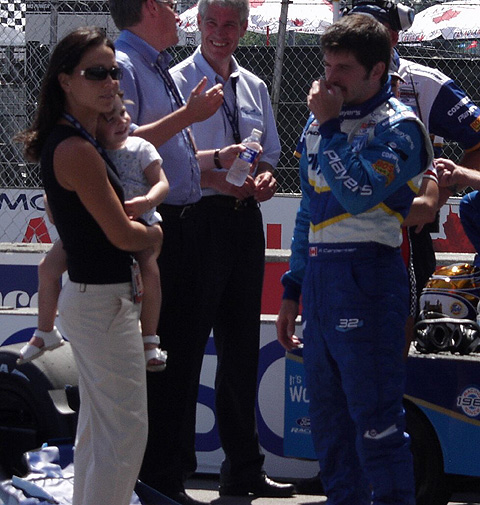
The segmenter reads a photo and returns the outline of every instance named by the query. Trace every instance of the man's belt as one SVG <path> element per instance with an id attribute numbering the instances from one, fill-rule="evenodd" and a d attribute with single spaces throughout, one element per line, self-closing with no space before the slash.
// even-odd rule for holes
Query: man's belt
<path id="1" fill-rule="evenodd" d="M 239 211 L 237 210 L 254 209 L 259 208 L 259 203 L 255 200 L 253 196 L 247 198 L 243 200 L 236 199 L 235 197 L 226 195 L 213 195 L 211 196 L 204 196 L 200 201 L 200 205 L 207 207 L 217 207 L 230 209 Z"/>

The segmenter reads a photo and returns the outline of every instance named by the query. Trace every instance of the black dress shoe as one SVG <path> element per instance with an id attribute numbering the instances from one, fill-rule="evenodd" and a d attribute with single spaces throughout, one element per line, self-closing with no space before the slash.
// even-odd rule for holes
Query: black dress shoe
<path id="1" fill-rule="evenodd" d="M 298 480 L 295 484 L 295 490 L 297 494 L 304 495 L 324 495 L 323 485 L 320 477 L 320 473 L 310 478 L 302 479 Z"/>
<path id="2" fill-rule="evenodd" d="M 294 486 L 291 484 L 285 484 L 274 481 L 264 474 L 261 475 L 261 476 L 254 480 L 247 482 L 227 484 L 220 485 L 219 490 L 220 496 L 245 496 L 252 494 L 257 497 L 268 497 L 287 498 L 292 496 L 294 492 Z"/>
<path id="3" fill-rule="evenodd" d="M 179 491 L 177 492 L 172 492 L 162 493 L 167 497 L 181 505 L 205 505 L 205 503 L 196 500 L 187 494 L 186 493 L 186 492 Z"/>

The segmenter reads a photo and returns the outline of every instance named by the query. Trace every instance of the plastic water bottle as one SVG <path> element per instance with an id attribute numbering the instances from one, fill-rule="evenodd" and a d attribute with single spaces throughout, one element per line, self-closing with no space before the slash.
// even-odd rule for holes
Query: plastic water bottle
<path id="1" fill-rule="evenodd" d="M 239 187 L 244 184 L 247 177 L 250 172 L 251 166 L 261 149 L 260 142 L 262 132 L 254 128 L 250 136 L 244 139 L 242 143 L 246 148 L 246 150 L 240 153 L 234 161 L 227 174 L 226 181 Z"/>

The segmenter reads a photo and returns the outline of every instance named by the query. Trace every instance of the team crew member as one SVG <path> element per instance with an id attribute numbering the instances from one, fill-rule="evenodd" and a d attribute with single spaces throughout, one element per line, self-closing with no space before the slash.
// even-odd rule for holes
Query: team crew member
<path id="1" fill-rule="evenodd" d="M 460 217 L 462 225 L 468 238 L 474 247 L 477 253 L 473 262 L 473 266 L 480 267 L 480 187 L 480 172 L 456 164 L 450 160 L 444 159 L 438 159 L 437 162 L 439 173 L 440 185 L 447 187 L 455 186 L 461 188 L 470 187 L 474 190 L 466 194 L 462 199 L 460 203 Z"/>
<path id="2" fill-rule="evenodd" d="M 400 30 L 408 28 L 409 24 L 405 25 L 405 13 L 411 9 L 403 5 L 380 1 L 374 2 L 355 3 L 350 13 L 364 13 L 373 16 L 388 28 L 391 37 L 392 55 L 392 66 L 404 81 L 399 83 L 399 100 L 411 107 L 425 125 L 436 147 L 435 156 L 440 156 L 443 139 L 458 143 L 464 151 L 461 165 L 469 168 L 480 169 L 480 109 L 452 79 L 436 69 L 399 57 L 394 48 L 398 44 Z M 453 187 L 441 187 L 437 208 L 430 203 L 435 200 L 435 188 L 431 185 L 429 190 L 434 192 L 430 200 L 422 187 L 423 200 L 414 203 L 412 210 L 417 214 L 409 216 L 407 224 L 412 226 L 409 231 L 413 254 L 413 262 L 417 288 L 419 292 L 433 272 L 436 265 L 434 249 L 430 233 L 438 230 L 438 222 L 417 229 L 417 224 L 421 225 L 433 220 L 431 216 L 459 188 Z"/>
<path id="3" fill-rule="evenodd" d="M 167 68 L 172 58 L 166 50 L 178 42 L 176 0 L 109 0 L 109 6 L 114 22 L 121 31 L 116 43 L 117 60 L 124 73 L 120 83 L 126 99 L 133 103 L 126 105 L 136 129 L 134 133 L 151 142 L 159 151 L 170 186 L 169 194 L 158 209 L 163 219 L 164 244 L 158 260 L 162 282 L 162 303 L 158 331 L 162 338 L 162 347 L 168 354 L 168 365 L 162 374 L 147 374 L 149 421 L 149 436 L 140 478 L 147 484 L 183 505 L 193 505 L 197 502 L 186 493 L 184 483 L 186 466 L 181 448 L 184 442 L 183 428 L 190 413 L 187 407 L 192 389 L 196 386 L 195 367 L 198 358 L 195 352 L 202 352 L 196 341 L 198 322 L 201 316 L 199 300 L 201 267 L 198 254 L 199 227 L 197 221 L 197 204 L 201 196 L 200 169 L 214 167 L 214 150 L 197 151 L 194 138 L 188 126 L 195 122 L 205 120 L 219 108 L 223 101 L 222 85 L 218 84 L 206 90 L 206 79 L 200 80 L 185 103 Z M 242 147 L 229 145 L 219 151 L 220 162 L 228 168 Z"/>
<path id="4" fill-rule="evenodd" d="M 296 220 L 292 250 L 291 269 L 284 277 L 285 292 L 277 322 L 278 340 L 289 351 L 301 343 L 294 333 L 300 289 L 304 306 L 304 358 L 314 445 L 322 471 L 321 476 L 329 505 L 400 504 L 415 504 L 412 460 L 402 404 L 406 368 L 402 358 L 409 296 L 407 274 L 400 254 L 401 226 L 415 194 L 407 184 L 410 179 L 427 168 L 432 158 L 431 145 L 423 126 L 413 113 L 394 98 L 387 83 L 390 54 L 390 41 L 388 31 L 372 17 L 351 15 L 330 26 L 322 37 L 326 78 L 313 83 L 308 100 L 312 113 L 301 140 L 300 172 L 302 187 L 302 202 Z"/>

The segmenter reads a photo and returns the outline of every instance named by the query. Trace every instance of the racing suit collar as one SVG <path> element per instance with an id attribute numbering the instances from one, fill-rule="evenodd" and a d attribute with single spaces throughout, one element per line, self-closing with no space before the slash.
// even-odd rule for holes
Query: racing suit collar
<path id="1" fill-rule="evenodd" d="M 355 105 L 344 105 L 341 110 L 339 117 L 340 121 L 351 119 L 360 118 L 365 116 L 370 113 L 380 105 L 394 95 L 391 93 L 389 82 L 387 82 L 376 95 L 361 104 Z"/>

